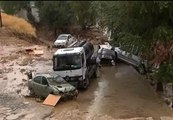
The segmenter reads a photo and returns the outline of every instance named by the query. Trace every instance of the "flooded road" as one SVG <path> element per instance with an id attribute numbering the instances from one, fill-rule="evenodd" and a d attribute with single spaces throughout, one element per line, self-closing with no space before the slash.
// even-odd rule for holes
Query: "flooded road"
<path id="1" fill-rule="evenodd" d="M 27 77 L 25 73 L 30 70 L 37 72 L 49 72 L 53 71 L 52 66 L 52 55 L 56 50 L 47 51 L 45 46 L 43 47 L 44 53 L 42 56 L 31 56 L 27 54 L 23 53 L 18 54 L 18 49 L 23 49 L 17 46 L 15 50 L 12 47 L 6 46 L 2 48 L 9 48 L 0 53 L 5 57 L 1 57 L 0 84 L 0 119 L 4 120 L 8 119 L 25 120 L 32 120 L 30 119 L 39 120 L 41 119 L 50 120 L 112 120 L 117 118 L 121 118 L 148 117 L 152 117 L 156 120 L 160 120 L 160 116 L 173 116 L 171 111 L 166 105 L 163 101 L 155 92 L 144 77 L 137 73 L 135 69 L 130 66 L 120 62 L 117 66 L 105 66 L 101 68 L 100 72 L 100 76 L 96 79 L 92 79 L 89 88 L 86 90 L 80 90 L 78 98 L 75 100 L 61 101 L 54 107 L 42 105 L 42 101 L 38 102 L 35 98 L 30 98 L 32 99 L 22 97 L 29 93 L 27 86 Z M 150 120 L 148 119 L 136 119 L 139 120 Z M 11 54 L 6 54 L 12 52 L 10 51 L 15 51 Z"/>
<path id="2" fill-rule="evenodd" d="M 81 91 L 77 99 L 77 100 L 62 102 L 58 104 L 55 108 L 55 115 L 56 119 L 68 119 L 67 112 L 69 115 L 73 114 L 73 117 L 69 116 L 71 120 L 72 119 L 84 119 L 88 119 L 92 118 L 97 115 L 104 116 L 109 116 L 112 118 L 123 118 L 146 117 L 152 117 L 158 120 L 162 116 L 171 116 L 172 112 L 161 99 L 154 91 L 149 84 L 147 80 L 145 80 L 142 76 L 137 73 L 135 69 L 130 66 L 120 63 L 117 67 L 111 66 L 105 66 L 101 68 L 100 74 L 99 78 L 92 80 L 89 88 L 85 91 Z M 78 114 L 73 113 L 76 109 Z M 61 114 L 63 110 L 66 114 Z"/>

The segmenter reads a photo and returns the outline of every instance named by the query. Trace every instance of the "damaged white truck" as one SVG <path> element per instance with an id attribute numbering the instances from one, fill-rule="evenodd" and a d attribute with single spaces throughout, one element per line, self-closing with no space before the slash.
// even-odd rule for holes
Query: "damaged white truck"
<path id="1" fill-rule="evenodd" d="M 91 76 L 92 77 L 97 77 L 97 70 L 98 66 L 96 62 L 96 57 L 94 53 L 94 47 L 91 43 L 84 41 L 80 42 L 77 42 L 73 45 L 68 48 L 59 49 L 54 53 L 53 58 L 53 70 L 67 81 L 73 85 L 77 87 L 81 87 L 86 89 L 89 85 Z"/>

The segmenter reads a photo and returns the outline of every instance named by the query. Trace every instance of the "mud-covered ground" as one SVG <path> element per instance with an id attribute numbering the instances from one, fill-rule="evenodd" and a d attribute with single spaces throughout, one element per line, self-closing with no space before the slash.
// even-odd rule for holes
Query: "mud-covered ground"
<path id="1" fill-rule="evenodd" d="M 99 77 L 96 79 L 92 79 L 89 87 L 87 90 L 79 91 L 79 97 L 75 100 L 71 100 L 64 102 L 60 101 L 55 107 L 53 107 L 42 105 L 42 100 L 41 102 L 34 98 L 26 97 L 29 93 L 26 85 L 27 83 L 27 77 L 25 73 L 30 70 L 32 70 L 35 72 L 43 72 L 52 71 L 52 56 L 56 49 L 48 49 L 47 46 L 35 46 L 31 43 L 25 42 L 14 38 L 10 38 L 10 41 L 6 42 L 7 38 L 0 37 L 0 93 L 0 120 L 8 120 L 12 119 L 21 120 L 38 120 L 42 119 L 49 120 L 105 120 L 135 118 L 139 120 L 152 120 L 152 118 L 158 120 L 163 116 L 173 116 L 172 112 L 166 105 L 161 98 L 157 95 L 144 77 L 138 74 L 135 69 L 130 66 L 123 63 L 119 63 L 116 67 L 110 66 L 103 66 L 100 71 Z M 23 51 L 29 47 L 34 47 L 41 48 L 44 52 L 44 54 L 40 56 L 30 55 Z M 171 117 L 170 120 L 173 120 Z"/>

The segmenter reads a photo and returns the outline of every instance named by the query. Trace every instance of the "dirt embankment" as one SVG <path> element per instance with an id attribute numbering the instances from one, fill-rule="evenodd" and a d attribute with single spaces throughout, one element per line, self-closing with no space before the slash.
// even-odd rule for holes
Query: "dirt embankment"
<path id="1" fill-rule="evenodd" d="M 76 37 L 79 40 L 87 40 L 93 43 L 94 44 L 102 43 L 108 39 L 104 34 L 103 36 L 103 32 L 99 29 L 95 27 L 91 27 L 90 29 L 83 30 L 79 29 L 81 28 L 76 26 L 71 28 L 65 32 L 57 31 L 56 35 L 53 31 L 46 29 L 48 28 L 43 27 L 39 28 L 37 32 L 39 40 L 51 46 L 54 42 L 58 36 L 60 34 L 65 33 L 69 33 Z"/>
<path id="2" fill-rule="evenodd" d="M 50 115 L 52 111 L 52 109 L 48 107 L 40 105 L 41 104 L 31 101 L 28 102 L 28 99 L 26 99 L 22 96 L 27 96 L 29 95 L 29 91 L 27 85 L 28 79 L 26 73 L 31 70 L 32 71 L 41 71 L 45 70 L 42 68 L 46 67 L 46 72 L 47 71 L 52 69 L 51 65 L 51 59 L 52 55 L 51 51 L 48 51 L 47 46 L 44 45 L 36 41 L 31 41 L 34 40 L 26 37 L 23 37 L 23 39 L 19 38 L 18 35 L 14 34 L 10 34 L 8 33 L 13 33 L 14 31 L 8 28 L 4 27 L 5 28 L 0 29 L 0 97 L 0 118 L 3 119 L 23 119 L 27 120 L 32 119 L 42 119 Z M 33 48 L 40 49 L 43 51 L 43 55 L 37 55 L 29 54 L 28 49 L 35 49 Z M 39 110 L 41 112 L 36 112 Z M 51 67 L 47 67 L 48 65 Z"/>
<path id="3" fill-rule="evenodd" d="M 2 19 L 2 24 L 3 26 L 12 30 L 17 34 L 17 33 L 19 34 L 23 34 L 27 36 L 31 36 L 36 38 L 37 37 L 36 32 L 36 30 L 32 25 L 22 18 L 15 16 L 4 13 L 1 13 Z"/>

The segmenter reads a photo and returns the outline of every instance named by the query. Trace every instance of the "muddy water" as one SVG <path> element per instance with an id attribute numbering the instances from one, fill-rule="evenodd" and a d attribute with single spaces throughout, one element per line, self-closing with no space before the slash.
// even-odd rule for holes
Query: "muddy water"
<path id="1" fill-rule="evenodd" d="M 99 78 L 95 79 L 92 80 L 88 90 L 82 91 L 81 90 L 77 100 L 62 102 L 60 102 L 55 108 L 55 116 L 57 119 L 60 118 L 60 113 L 63 111 L 67 111 L 65 112 L 77 110 L 84 114 L 84 115 L 77 119 L 84 119 L 84 116 L 85 116 L 86 119 L 93 118 L 96 114 L 103 115 L 111 116 L 113 118 L 121 118 L 144 117 L 152 117 L 157 119 L 161 116 L 172 116 L 172 113 L 163 101 L 159 97 L 150 86 L 148 82 L 140 75 L 130 66 L 123 64 L 119 64 L 119 65 L 115 67 L 111 66 L 105 66 L 101 69 Z M 73 118 L 76 119 L 76 117 Z"/>
<path id="2" fill-rule="evenodd" d="M 161 99 L 157 95 L 144 78 L 140 75 L 131 67 L 127 65 L 120 63 L 117 67 L 107 66 L 103 67 L 100 72 L 100 76 L 96 79 L 92 79 L 89 88 L 86 90 L 80 90 L 79 97 L 75 100 L 71 100 L 64 102 L 61 101 L 53 110 L 55 111 L 52 118 L 54 118 L 57 120 L 64 120 L 68 119 L 75 120 L 81 120 L 90 119 L 94 120 L 95 116 L 98 116 L 97 119 L 100 120 L 101 116 L 109 116 L 102 119 L 103 120 L 111 120 L 111 118 L 121 118 L 144 117 L 153 117 L 158 119 L 161 116 L 172 116 L 172 113 Z M 22 56 L 16 60 L 2 64 L 2 68 L 9 68 L 13 70 L 9 70 L 7 73 L 3 73 L 3 77 L 8 77 L 5 81 L 3 78 L 0 78 L 0 93 L 6 94 L 9 93 L 17 93 L 20 95 L 24 95 L 28 92 L 25 85 L 27 77 L 24 73 L 29 70 L 33 70 L 37 72 L 49 72 L 53 71 L 51 58 L 54 51 L 45 51 L 45 54 L 43 56 L 32 59 L 32 63 L 25 66 L 21 66 L 16 63 L 20 63 L 26 56 Z M 32 115 L 31 119 L 32 118 L 38 118 L 39 115 L 45 115 L 49 117 L 48 115 L 52 109 L 39 103 L 38 104 L 33 100 L 25 99 L 32 105 L 27 105 L 26 104 L 27 108 L 21 108 L 26 111 L 25 115 Z M 2 105 L 9 103 L 7 102 L 3 102 L 9 100 L 8 95 L 5 99 L 4 96 L 0 98 L 0 110 Z M 16 104 L 14 101 L 8 101 L 13 105 L 19 106 L 20 102 Z M 9 53 L 9 51 L 4 51 L 4 53 Z M 24 68 L 24 72 L 20 71 Z M 20 98 L 16 98 L 17 102 Z M 7 114 L 4 118 L 8 117 Z M 9 94 L 10 96 L 14 94 Z M 13 113 L 10 112 L 9 115 Z"/>

